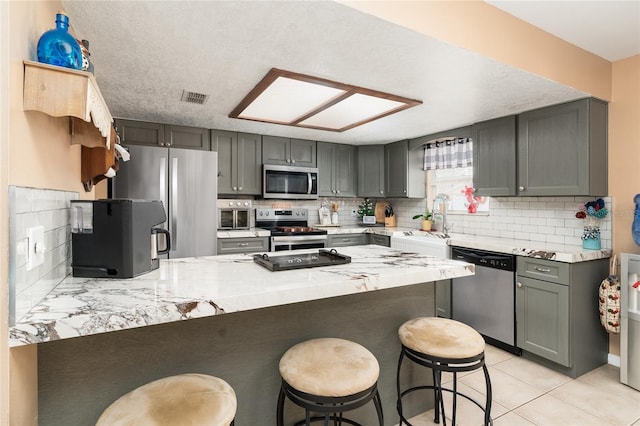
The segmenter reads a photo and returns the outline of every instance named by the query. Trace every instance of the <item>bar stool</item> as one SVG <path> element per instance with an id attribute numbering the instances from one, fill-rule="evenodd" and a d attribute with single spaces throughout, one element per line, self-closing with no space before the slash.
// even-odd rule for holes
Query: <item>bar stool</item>
<path id="1" fill-rule="evenodd" d="M 237 404 L 235 393 L 232 387 L 222 379 L 204 374 L 184 374 L 163 378 L 143 385 L 122 396 L 108 407 L 99 418 L 95 426 L 132 425 L 158 426 L 191 425 L 226 426 L 233 425 Z"/>
<path id="2" fill-rule="evenodd" d="M 411 425 L 403 415 L 402 406 L 402 398 L 411 392 L 422 389 L 434 389 L 435 409 L 434 423 L 439 423 L 440 413 L 446 426 L 446 419 L 442 391 L 453 393 L 452 422 L 455 426 L 457 398 L 458 394 L 472 402 L 484 411 L 484 425 L 493 424 L 490 414 L 492 397 L 490 377 L 485 362 L 485 342 L 481 335 L 472 328 L 465 324 L 454 320 L 434 317 L 422 317 L 407 321 L 399 329 L 399 336 L 402 346 L 398 364 L 397 377 L 397 408 L 401 424 Z M 486 387 L 486 401 L 484 407 L 479 403 L 470 397 L 457 391 L 457 372 L 471 371 L 483 368 Z M 410 360 L 418 364 L 432 369 L 433 385 L 417 386 L 402 391 L 400 383 L 400 370 L 405 356 Z M 442 388 L 442 372 L 453 372 L 453 389 Z"/>
<path id="3" fill-rule="evenodd" d="M 296 426 L 322 420 L 328 425 L 329 420 L 359 426 L 357 422 L 343 417 L 342 413 L 361 407 L 373 399 L 380 426 L 384 426 L 381 402 L 377 387 L 377 382 L 379 375 L 379 365 L 376 358 L 363 346 L 347 340 L 335 338 L 318 338 L 299 343 L 285 352 L 280 361 L 279 366 L 282 382 L 277 405 L 277 426 L 284 426 L 284 409 L 285 397 L 297 405 L 305 409 L 305 419 L 295 423 Z M 312 417 L 312 413 L 323 414 Z"/>

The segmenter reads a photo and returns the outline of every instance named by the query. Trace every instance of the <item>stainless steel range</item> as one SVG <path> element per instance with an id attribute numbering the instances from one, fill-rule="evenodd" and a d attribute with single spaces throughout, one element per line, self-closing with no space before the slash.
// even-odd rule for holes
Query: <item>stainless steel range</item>
<path id="1" fill-rule="evenodd" d="M 308 226 L 308 213 L 307 209 L 299 208 L 291 208 L 287 209 L 256 209 L 256 227 L 270 230 L 271 234 L 270 241 L 270 252 L 312 248 L 324 248 L 326 245 L 327 235 L 327 231 L 313 228 Z"/>

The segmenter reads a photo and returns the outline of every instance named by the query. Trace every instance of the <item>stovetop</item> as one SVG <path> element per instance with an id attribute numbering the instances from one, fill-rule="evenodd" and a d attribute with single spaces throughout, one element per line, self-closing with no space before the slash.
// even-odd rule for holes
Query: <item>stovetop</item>
<path id="1" fill-rule="evenodd" d="M 335 265 L 351 263 L 351 257 L 338 253 L 335 249 L 327 250 L 321 249 L 316 253 L 309 253 L 289 255 L 278 255 L 270 256 L 266 254 L 257 254 L 253 256 L 254 262 L 272 271 L 279 271 L 308 268 Z"/>

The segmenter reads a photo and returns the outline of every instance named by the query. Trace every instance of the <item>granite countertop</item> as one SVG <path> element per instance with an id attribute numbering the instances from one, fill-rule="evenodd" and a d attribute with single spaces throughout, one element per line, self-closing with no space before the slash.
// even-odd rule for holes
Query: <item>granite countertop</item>
<path id="1" fill-rule="evenodd" d="M 10 328 L 10 345 L 14 346 L 51 341 L 164 323 L 320 299 L 472 275 L 475 267 L 467 263 L 400 251 L 375 245 L 339 248 L 339 252 L 353 258 L 350 264 L 276 272 L 272 272 L 254 262 L 251 254 L 245 254 L 162 260 L 158 269 L 135 278 L 123 280 L 111 279 L 66 278 L 14 326 Z M 296 253 L 312 252 L 316 250 L 301 250 Z"/>
<path id="2" fill-rule="evenodd" d="M 409 238 L 416 237 L 426 239 L 436 239 L 445 240 L 449 246 L 491 251 L 495 252 L 568 263 L 572 263 L 609 258 L 612 254 L 612 249 L 588 250 L 578 246 L 559 244 L 536 241 L 501 238 L 496 238 L 459 234 L 446 235 L 439 232 L 410 231 L 401 234 Z"/>

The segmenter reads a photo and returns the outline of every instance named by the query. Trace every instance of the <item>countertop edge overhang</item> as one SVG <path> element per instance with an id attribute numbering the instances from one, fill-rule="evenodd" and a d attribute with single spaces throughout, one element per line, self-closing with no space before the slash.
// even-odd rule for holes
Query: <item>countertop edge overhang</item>
<path id="1" fill-rule="evenodd" d="M 71 338 L 243 311 L 405 286 L 473 275 L 475 267 L 467 263 L 397 250 L 374 245 L 339 248 L 339 252 L 352 257 L 350 264 L 286 271 L 272 272 L 253 262 L 252 254 L 244 254 L 165 260 L 161 261 L 159 269 L 132 279 L 122 280 L 94 279 L 68 277 L 57 286 L 10 329 L 10 347 Z"/>

